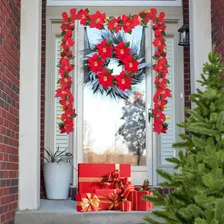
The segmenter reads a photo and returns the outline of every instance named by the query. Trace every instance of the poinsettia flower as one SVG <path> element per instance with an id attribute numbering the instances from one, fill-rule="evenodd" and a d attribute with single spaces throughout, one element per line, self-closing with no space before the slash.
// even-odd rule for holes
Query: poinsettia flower
<path id="1" fill-rule="evenodd" d="M 157 30 L 165 32 L 165 31 L 167 27 L 163 24 L 162 25 L 157 23 L 153 25 L 153 30 Z"/>
<path id="2" fill-rule="evenodd" d="M 167 80 L 164 74 L 162 77 L 157 76 L 155 79 L 154 83 L 157 87 L 158 89 L 158 87 L 162 88 L 166 86 L 167 82 Z"/>
<path id="3" fill-rule="evenodd" d="M 153 70 L 154 70 L 159 73 L 168 73 L 167 63 L 167 59 L 165 58 L 160 58 L 157 62 L 157 63 L 158 64 L 154 65 Z"/>
<path id="4" fill-rule="evenodd" d="M 87 24 L 87 20 L 89 19 L 89 10 L 87 9 L 83 10 L 82 8 L 77 14 L 78 19 L 80 20 L 80 24 L 85 25 Z"/>
<path id="5" fill-rule="evenodd" d="M 62 33 L 63 32 L 64 32 L 68 30 L 74 30 L 74 24 L 66 23 L 65 25 L 64 22 L 61 26 Z"/>
<path id="6" fill-rule="evenodd" d="M 164 51 L 165 48 L 166 50 L 166 43 L 160 43 L 157 47 L 158 50 L 160 51 Z"/>
<path id="7" fill-rule="evenodd" d="M 171 90 L 167 88 L 157 88 L 156 92 L 153 98 L 153 102 L 157 102 L 157 97 L 160 97 L 161 99 L 165 99 L 169 97 L 171 97 Z"/>
<path id="8" fill-rule="evenodd" d="M 114 77 L 110 74 L 109 73 L 107 69 L 105 67 L 102 72 L 98 73 L 97 76 L 99 78 L 99 82 L 105 89 L 110 86 L 113 86 L 113 81 Z"/>
<path id="9" fill-rule="evenodd" d="M 167 100 L 165 100 L 161 99 L 163 100 L 159 100 L 154 104 L 154 108 L 157 109 L 159 109 L 163 111 L 164 110 L 167 103 Z"/>
<path id="10" fill-rule="evenodd" d="M 138 72 L 138 65 L 141 63 L 139 62 L 135 59 L 134 58 L 132 55 L 130 55 L 123 60 L 123 61 L 125 69 L 127 72 L 134 73 Z"/>
<path id="11" fill-rule="evenodd" d="M 95 14 L 91 15 L 90 16 L 90 22 L 91 20 L 89 27 L 92 28 L 96 28 L 101 30 L 102 29 L 105 22 L 106 16 L 106 14 L 105 13 L 101 13 L 97 10 Z"/>
<path id="12" fill-rule="evenodd" d="M 113 32 L 117 33 L 122 29 L 121 22 L 121 18 L 120 16 L 116 18 L 114 18 L 108 21 L 108 29 L 111 31 L 115 31 Z"/>
<path id="13" fill-rule="evenodd" d="M 165 21 L 164 22 L 165 14 L 164 12 L 160 12 L 158 19 L 160 23 L 164 23 Z"/>
<path id="14" fill-rule="evenodd" d="M 149 18 L 147 14 L 147 12 L 148 11 L 144 10 L 140 12 L 139 15 L 141 19 L 141 20 L 145 21 L 145 25 L 146 24 L 149 22 Z"/>
<path id="15" fill-rule="evenodd" d="M 72 109 L 73 107 L 74 98 L 71 94 L 68 98 L 69 99 L 63 99 L 58 102 L 62 105 L 64 111 L 67 109 Z"/>
<path id="16" fill-rule="evenodd" d="M 64 51 L 68 51 L 70 48 L 68 45 L 62 42 L 60 45 L 63 50 Z"/>
<path id="17" fill-rule="evenodd" d="M 131 89 L 131 84 L 132 78 L 128 77 L 124 71 L 123 71 L 117 76 L 115 76 L 115 78 L 117 82 L 117 87 L 124 91 L 126 89 Z"/>
<path id="18" fill-rule="evenodd" d="M 75 110 L 76 109 L 70 109 L 66 110 L 62 115 L 61 118 L 62 121 L 67 120 L 65 121 L 70 121 L 71 122 L 76 115 Z"/>
<path id="19" fill-rule="evenodd" d="M 73 83 L 72 79 L 70 76 L 66 78 L 61 78 L 60 81 L 61 86 L 63 86 L 63 88 L 70 88 L 72 83 Z"/>
<path id="20" fill-rule="evenodd" d="M 151 8 L 153 9 L 149 9 L 151 10 L 147 12 L 147 15 L 150 20 L 152 20 L 152 22 L 153 24 L 156 20 L 157 10 L 155 8 Z"/>
<path id="21" fill-rule="evenodd" d="M 68 73 L 74 70 L 74 65 L 71 64 L 68 58 L 61 58 L 60 61 L 61 67 L 59 68 L 59 72 L 60 74 L 64 74 L 65 72 Z"/>
<path id="22" fill-rule="evenodd" d="M 98 54 L 94 54 L 92 57 L 87 60 L 89 64 L 90 69 L 94 72 L 96 73 L 100 71 L 102 71 L 104 63 L 104 59 L 103 61 L 100 56 Z"/>
<path id="23" fill-rule="evenodd" d="M 71 10 L 70 8 L 71 22 L 74 23 L 74 21 L 75 21 L 77 17 L 76 12 L 76 8 L 72 8 Z"/>
<path id="24" fill-rule="evenodd" d="M 58 88 L 56 91 L 56 97 L 58 97 L 62 99 L 65 99 L 66 97 L 71 95 L 70 89 L 68 88 Z"/>
<path id="25" fill-rule="evenodd" d="M 67 58 L 72 57 L 72 51 L 62 51 L 61 53 L 60 51 L 60 56 L 63 57 L 69 57 Z"/>
<path id="26" fill-rule="evenodd" d="M 130 19 L 130 17 L 126 15 L 122 15 L 122 22 L 123 22 L 122 26 L 125 33 L 130 33 L 132 30 L 134 28 L 140 24 L 139 18 L 138 15 L 133 15 Z"/>
<path id="27" fill-rule="evenodd" d="M 116 52 L 116 56 L 119 60 L 123 61 L 126 57 L 127 58 L 130 53 L 131 49 L 125 45 L 125 44 L 122 40 L 118 45 L 114 47 L 114 48 Z"/>
<path id="28" fill-rule="evenodd" d="M 96 45 L 96 49 L 97 48 L 100 55 L 103 59 L 110 58 L 112 57 L 112 53 L 113 47 L 107 43 L 108 42 L 104 39 L 100 44 Z"/>
<path id="29" fill-rule="evenodd" d="M 63 23 L 67 22 L 69 17 L 67 13 L 66 12 L 62 12 L 62 16 L 63 20 L 62 21 Z"/>

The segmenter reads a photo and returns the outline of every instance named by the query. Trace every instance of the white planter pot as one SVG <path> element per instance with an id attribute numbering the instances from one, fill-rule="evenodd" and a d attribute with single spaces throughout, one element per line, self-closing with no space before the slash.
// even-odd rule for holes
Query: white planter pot
<path id="1" fill-rule="evenodd" d="M 58 163 L 45 163 L 43 168 L 44 176 L 44 181 L 45 185 L 46 195 L 48 199 L 67 199 L 69 194 L 69 189 L 71 182 L 72 171 L 72 167 L 70 163 L 62 162 Z"/>

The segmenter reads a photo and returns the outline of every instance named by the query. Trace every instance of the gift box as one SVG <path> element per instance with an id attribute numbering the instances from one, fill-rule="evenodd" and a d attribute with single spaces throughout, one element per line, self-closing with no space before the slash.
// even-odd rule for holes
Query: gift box
<path id="1" fill-rule="evenodd" d="M 132 202 L 125 199 L 123 199 L 123 200 L 119 202 L 119 205 L 120 211 L 124 211 L 129 212 L 127 211 L 132 211 Z"/>
<path id="2" fill-rule="evenodd" d="M 91 193 L 85 193 L 83 194 L 77 194 L 76 197 L 76 203 L 77 211 L 80 212 L 85 212 L 98 211 L 99 209 L 100 201 L 98 197 L 95 194 Z"/>
<path id="3" fill-rule="evenodd" d="M 142 196 L 143 196 L 147 195 L 152 196 L 152 193 L 147 191 L 143 191 L 133 190 L 134 191 L 129 191 L 131 192 L 127 195 L 126 199 L 132 202 L 132 210 L 143 211 L 147 211 L 152 209 L 153 207 L 152 203 L 147 201 L 142 198 Z"/>
<path id="4" fill-rule="evenodd" d="M 152 210 L 153 206 L 153 204 L 152 203 L 147 201 L 142 198 L 142 196 L 149 195 L 147 196 L 152 196 L 152 192 L 146 191 L 138 191 L 138 209 L 136 210 L 141 211 L 145 211 Z"/>
<path id="5" fill-rule="evenodd" d="M 82 163 L 78 164 L 78 193 L 80 194 L 88 192 L 89 193 L 94 193 L 96 189 L 99 189 L 103 187 L 101 182 L 106 183 L 108 183 L 108 187 L 111 188 L 117 187 L 112 183 L 113 181 L 112 177 L 108 182 L 107 178 L 111 177 L 111 174 L 115 172 L 119 173 L 119 178 L 123 179 L 124 180 L 131 181 L 131 168 L 130 164 L 97 164 L 85 163 Z"/>
<path id="6" fill-rule="evenodd" d="M 99 208 L 99 210 L 118 210 L 119 208 L 119 203 L 121 200 L 120 193 L 121 195 L 122 190 L 120 189 L 96 189 L 95 192 L 100 201 Z"/>

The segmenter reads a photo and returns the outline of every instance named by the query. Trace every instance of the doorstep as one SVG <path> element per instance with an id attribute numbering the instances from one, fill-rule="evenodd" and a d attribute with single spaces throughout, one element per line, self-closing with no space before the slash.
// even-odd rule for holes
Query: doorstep
<path id="1" fill-rule="evenodd" d="M 41 199 L 41 205 L 40 209 L 31 211 L 18 211 L 16 215 L 16 219 L 15 223 L 18 224 L 143 224 L 147 223 L 142 219 L 151 213 L 151 211 L 143 211 L 145 212 L 139 211 L 126 212 L 116 211 L 105 211 L 82 213 L 76 211 L 76 202 L 72 200 L 51 200 Z M 159 208 L 154 208 L 155 211 Z"/>

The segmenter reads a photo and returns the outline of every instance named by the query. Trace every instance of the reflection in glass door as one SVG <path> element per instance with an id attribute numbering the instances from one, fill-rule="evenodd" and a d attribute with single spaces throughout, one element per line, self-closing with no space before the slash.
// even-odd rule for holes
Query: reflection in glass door
<path id="1" fill-rule="evenodd" d="M 129 163 L 133 166 L 146 166 L 146 93 L 147 95 L 145 78 L 144 74 L 140 77 L 144 77 L 137 83 L 133 83 L 131 91 L 126 91 L 125 95 L 129 95 L 128 99 L 124 99 L 100 93 L 100 91 L 93 92 L 93 83 L 88 79 L 89 71 L 85 68 L 85 73 L 83 93 L 83 144 L 84 162 L 93 163 Z M 145 57 L 145 43 L 144 28 L 140 26 L 135 28 L 131 34 L 127 34 L 121 33 L 126 42 L 130 42 L 130 46 L 132 50 L 143 58 Z M 102 40 L 102 33 L 107 31 L 85 28 L 85 49 L 91 48 Z M 121 72 L 122 68 L 117 62 L 116 60 L 111 59 L 107 65 L 109 69 L 113 69 L 112 75 L 116 76 Z"/>

